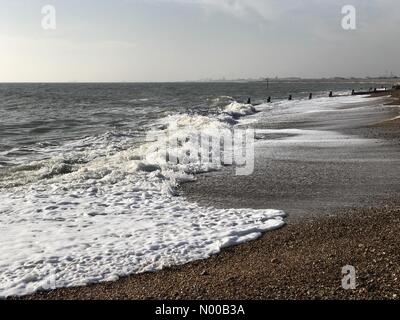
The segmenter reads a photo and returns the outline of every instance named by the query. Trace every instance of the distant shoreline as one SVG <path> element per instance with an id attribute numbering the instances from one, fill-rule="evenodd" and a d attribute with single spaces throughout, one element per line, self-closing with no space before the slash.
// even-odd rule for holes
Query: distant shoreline
<path id="1" fill-rule="evenodd" d="M 400 81 L 400 77 L 379 77 L 357 78 L 343 78 L 339 77 L 325 78 L 309 78 L 287 77 L 285 78 L 271 78 L 249 79 L 225 79 L 189 80 L 163 81 L 22 81 L 18 82 L 12 81 L 1 81 L 0 84 L 154 84 L 183 83 L 181 84 L 190 83 L 236 83 L 267 82 L 271 83 L 294 82 L 323 82 L 330 83 L 345 82 L 343 83 L 352 82 L 357 82 L 361 81 L 366 82 L 375 82 L 393 84 Z"/>

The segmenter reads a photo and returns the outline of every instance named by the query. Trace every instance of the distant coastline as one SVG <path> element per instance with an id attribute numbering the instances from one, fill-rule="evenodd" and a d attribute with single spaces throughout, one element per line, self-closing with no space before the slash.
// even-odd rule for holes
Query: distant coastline
<path id="1" fill-rule="evenodd" d="M 341 82 L 345 83 L 350 82 L 375 82 L 375 81 L 383 83 L 395 83 L 400 81 L 400 76 L 393 76 L 389 77 L 383 76 L 378 76 L 374 77 L 331 77 L 313 78 L 291 77 L 273 77 L 269 78 L 265 77 L 257 78 L 219 79 L 215 79 L 211 78 L 195 80 L 182 80 L 160 81 L 132 81 L 128 80 L 114 81 L 39 81 L 0 81 L 0 84 L 98 84 L 145 84 L 180 83 L 238 83 L 265 82 L 274 83 L 297 82 L 308 82 L 306 83 L 318 82 L 322 83 Z"/>

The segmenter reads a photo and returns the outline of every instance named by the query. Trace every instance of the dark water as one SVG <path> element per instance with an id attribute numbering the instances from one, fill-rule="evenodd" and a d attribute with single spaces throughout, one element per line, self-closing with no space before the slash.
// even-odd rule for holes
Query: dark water
<path id="1" fill-rule="evenodd" d="M 278 82 L 271 81 L 267 87 L 267 82 L 221 83 L 198 83 L 94 84 L 0 84 L 0 167 L 8 166 L 28 160 L 46 157 L 41 152 L 42 148 L 62 146 L 65 142 L 103 134 L 110 132 L 126 135 L 133 141 L 140 139 L 153 124 L 155 120 L 178 113 L 194 113 L 206 115 L 216 112 L 232 101 L 245 102 L 250 96 L 253 104 L 265 102 L 269 95 L 274 101 L 285 98 L 291 93 L 295 99 L 306 98 L 311 91 L 315 96 L 326 95 L 330 90 L 341 92 L 354 89 L 375 87 L 388 84 L 362 82 L 308 81 Z"/>

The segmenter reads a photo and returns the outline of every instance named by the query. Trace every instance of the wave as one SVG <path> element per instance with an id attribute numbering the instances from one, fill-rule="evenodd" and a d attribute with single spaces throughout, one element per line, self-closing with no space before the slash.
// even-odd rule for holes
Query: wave
<path id="1" fill-rule="evenodd" d="M 250 104 L 245 104 L 236 102 L 232 102 L 232 103 L 225 107 L 224 112 L 236 118 L 241 117 L 248 115 L 255 114 L 256 110 L 254 106 Z"/>
<path id="2" fill-rule="evenodd" d="M 220 251 L 225 246 L 237 244 L 257 238 L 265 231 L 281 227 L 285 213 L 279 210 L 225 209 L 203 207 L 176 196 L 176 188 L 180 183 L 194 180 L 197 173 L 221 169 L 223 164 L 199 161 L 195 154 L 187 153 L 193 148 L 190 136 L 197 130 L 208 139 L 212 139 L 222 130 L 232 131 L 232 122 L 242 116 L 255 113 L 254 106 L 235 103 L 227 106 L 214 116 L 179 114 L 162 119 L 154 125 L 164 129 L 156 131 L 143 143 L 132 143 L 132 133 L 108 133 L 102 136 L 90 137 L 52 149 L 48 159 L 13 167 L 1 176 L 0 211 L 0 296 L 21 295 L 53 288 L 85 285 L 90 283 L 114 280 L 129 274 L 158 270 L 165 267 L 205 258 Z M 168 159 L 172 155 L 187 161 L 175 162 Z M 178 144 L 169 146 L 167 139 L 172 138 Z M 202 149 L 199 153 L 208 153 L 209 149 Z"/>
<path id="3" fill-rule="evenodd" d="M 128 100 L 128 103 L 132 103 L 143 102 L 147 102 L 151 99 L 147 98 L 134 98 L 136 99 L 132 99 Z"/>

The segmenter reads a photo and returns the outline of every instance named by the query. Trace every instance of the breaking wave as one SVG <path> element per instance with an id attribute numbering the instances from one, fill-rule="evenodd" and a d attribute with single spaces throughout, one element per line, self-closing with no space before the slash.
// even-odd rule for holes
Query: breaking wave
<path id="1" fill-rule="evenodd" d="M 222 130 L 232 130 L 232 123 L 239 118 L 256 112 L 254 106 L 233 102 L 224 108 L 220 114 L 212 116 L 180 114 L 161 119 L 154 127 L 163 129 L 154 132 L 154 140 L 132 143 L 133 132 L 113 133 L 87 138 L 47 149 L 48 158 L 7 168 L 0 173 L 0 240 L 2 247 L 0 254 L 0 296 L 21 295 L 57 287 L 78 286 L 96 282 L 115 280 L 129 274 L 158 270 L 164 267 L 206 258 L 220 251 L 223 247 L 237 244 L 257 238 L 265 231 L 282 227 L 284 214 L 281 210 L 227 209 L 205 208 L 176 196 L 176 188 L 180 183 L 194 180 L 197 173 L 221 169 L 221 164 L 203 162 L 190 158 L 191 140 L 186 138 L 196 129 L 210 139 Z M 169 146 L 163 138 L 164 132 L 180 141 L 179 145 Z M 167 161 L 169 153 L 188 158 L 184 163 Z"/>

